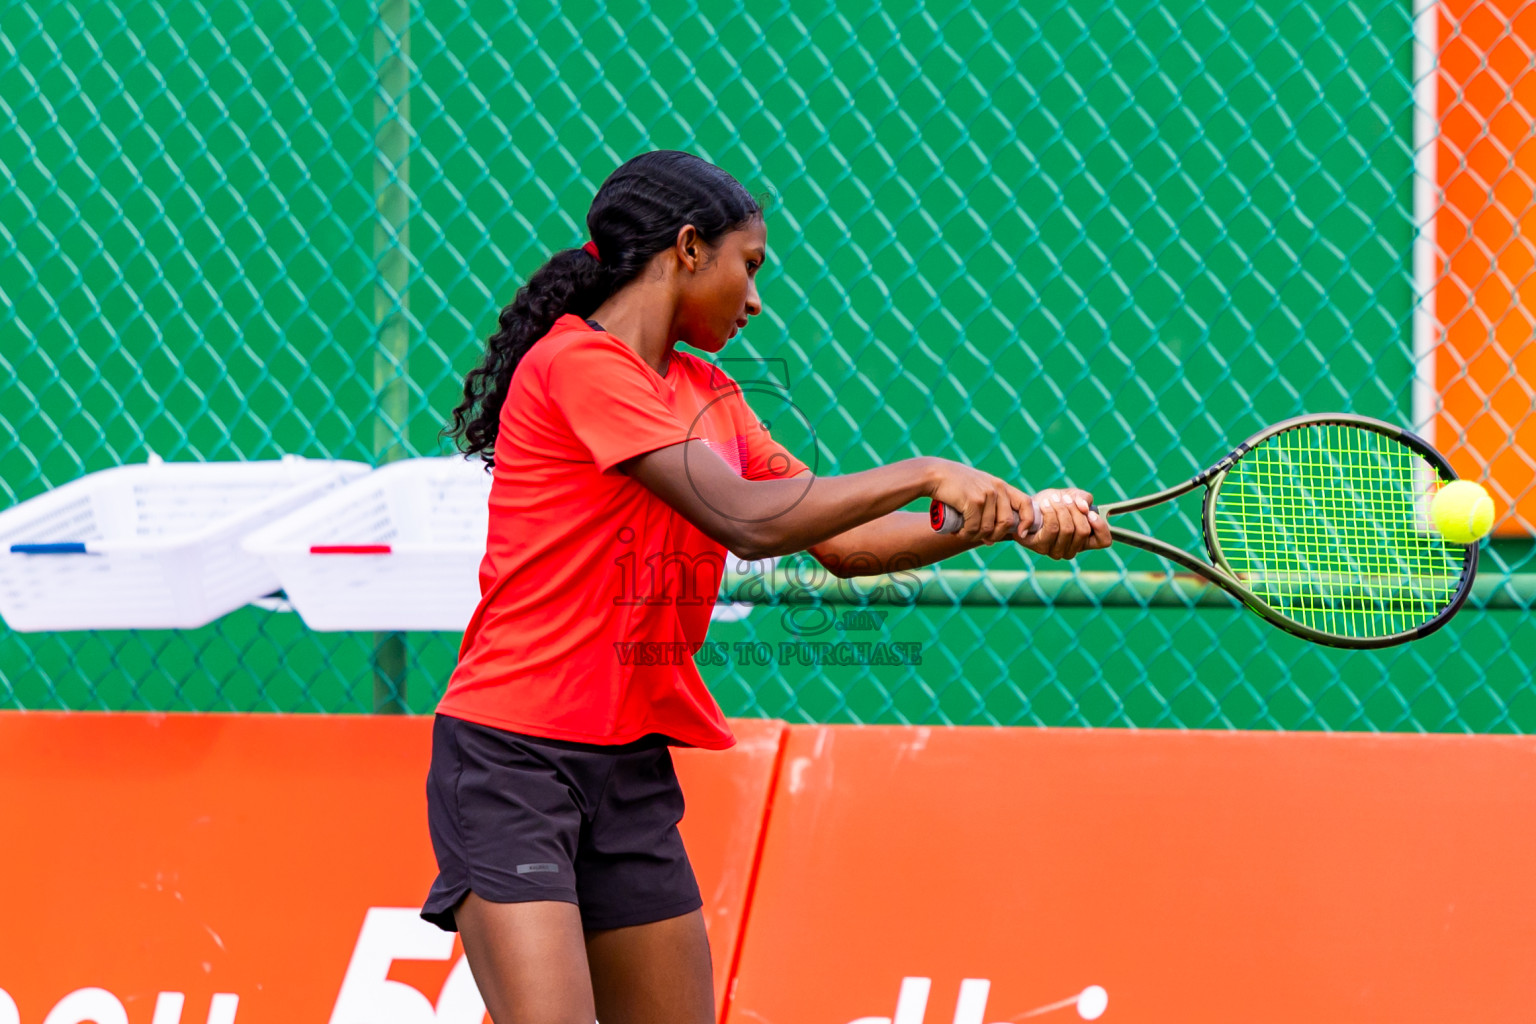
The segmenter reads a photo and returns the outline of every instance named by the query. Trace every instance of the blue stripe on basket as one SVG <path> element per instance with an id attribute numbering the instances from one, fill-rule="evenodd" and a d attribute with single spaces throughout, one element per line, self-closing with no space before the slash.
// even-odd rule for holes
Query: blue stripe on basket
<path id="1" fill-rule="evenodd" d="M 10 549 L 11 553 L 28 554 L 87 554 L 86 544 L 82 542 L 58 542 L 56 543 L 25 543 L 11 544 Z"/>

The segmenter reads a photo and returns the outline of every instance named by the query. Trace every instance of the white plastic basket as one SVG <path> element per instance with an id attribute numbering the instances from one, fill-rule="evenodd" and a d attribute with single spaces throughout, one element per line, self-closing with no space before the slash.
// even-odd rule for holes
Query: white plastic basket
<path id="1" fill-rule="evenodd" d="M 479 600 L 478 568 L 485 551 L 491 478 L 481 460 L 449 456 L 408 459 L 391 463 L 246 537 L 245 550 L 263 559 L 279 579 L 290 603 L 310 628 L 320 631 L 464 630 Z"/>
<path id="2" fill-rule="evenodd" d="M 244 462 L 166 462 L 152 456 L 150 462 L 95 472 L 0 513 L 0 616 L 16 631 L 199 627 L 277 588 L 278 582 L 264 562 L 241 549 L 242 535 L 370 470 L 367 464 L 286 456 L 280 460 Z"/>
<path id="3" fill-rule="evenodd" d="M 480 460 L 450 456 L 409 459 L 391 463 L 246 537 L 245 550 L 264 559 L 281 582 L 289 602 L 311 629 L 319 631 L 462 631 L 480 601 L 479 570 L 486 546 L 491 478 Z M 753 605 L 719 603 L 712 617 L 730 622 L 745 616 Z M 763 571 L 778 559 L 751 565 L 728 553 L 725 573 Z"/>

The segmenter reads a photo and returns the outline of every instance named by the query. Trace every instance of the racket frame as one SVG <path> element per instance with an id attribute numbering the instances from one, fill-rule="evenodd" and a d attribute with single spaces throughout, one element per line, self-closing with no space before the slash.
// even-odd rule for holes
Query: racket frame
<path id="1" fill-rule="evenodd" d="M 1211 563 L 1158 538 L 1110 524 L 1111 539 L 1156 554 L 1217 585 L 1272 624 L 1293 635 L 1319 644 L 1346 649 L 1379 649 L 1422 638 L 1439 630 L 1464 604 L 1471 591 L 1478 562 L 1478 543 L 1469 545 L 1456 593 L 1435 618 L 1410 630 L 1379 637 L 1345 637 L 1306 626 L 1278 612 L 1237 578 L 1216 542 L 1214 498 L 1228 472 L 1253 448 L 1279 434 L 1310 426 L 1333 425 L 1349 426 L 1372 431 L 1404 444 L 1426 460 L 1444 483 L 1458 479 L 1448 461 L 1423 439 L 1409 431 L 1386 422 L 1355 414 L 1336 413 L 1299 416 L 1272 424 L 1235 447 L 1229 454 L 1182 484 L 1145 496 L 1096 506 L 1105 518 L 1149 508 L 1205 486 L 1202 515 L 1202 537 Z"/>

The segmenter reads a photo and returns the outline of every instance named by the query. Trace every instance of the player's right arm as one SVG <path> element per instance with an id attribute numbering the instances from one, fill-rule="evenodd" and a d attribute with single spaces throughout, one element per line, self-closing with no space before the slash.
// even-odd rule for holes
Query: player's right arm
<path id="1" fill-rule="evenodd" d="M 937 498 L 965 512 L 965 525 L 952 538 L 956 552 L 1013 538 L 1015 511 L 1025 523 L 1034 520 L 1030 496 L 993 475 L 938 457 L 916 457 L 848 475 L 816 477 L 807 472 L 781 479 L 747 480 L 740 476 L 702 441 L 692 440 L 647 452 L 619 464 L 619 469 L 631 475 L 705 533 L 742 558 L 761 559 L 806 550 L 923 498 Z"/>

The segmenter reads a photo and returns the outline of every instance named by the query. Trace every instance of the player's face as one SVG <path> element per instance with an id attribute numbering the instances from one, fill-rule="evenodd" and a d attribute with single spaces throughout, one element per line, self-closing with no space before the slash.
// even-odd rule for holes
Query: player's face
<path id="1" fill-rule="evenodd" d="M 705 352 L 717 352 L 762 309 L 755 278 L 766 257 L 766 225 L 760 217 L 743 228 L 724 235 L 690 280 L 679 339 Z"/>

